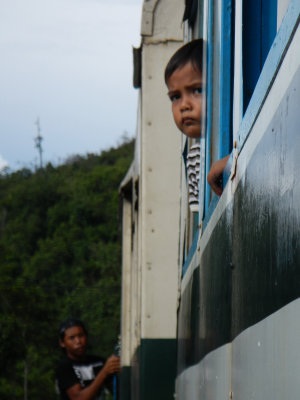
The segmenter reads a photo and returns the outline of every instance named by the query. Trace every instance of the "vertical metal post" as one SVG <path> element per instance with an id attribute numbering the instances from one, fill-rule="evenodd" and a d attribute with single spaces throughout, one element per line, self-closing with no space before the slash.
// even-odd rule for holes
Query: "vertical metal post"
<path id="1" fill-rule="evenodd" d="M 220 77 L 220 100 L 219 105 L 220 109 L 219 132 L 219 158 L 223 158 L 230 153 L 232 146 L 232 125 L 231 121 L 232 99 L 232 86 L 231 82 L 232 80 L 231 67 L 232 27 L 232 0 L 222 0 L 221 19 L 221 46 L 220 69 L 221 70 Z"/>
<path id="2" fill-rule="evenodd" d="M 206 139 L 206 177 L 210 168 L 211 156 L 211 143 L 212 129 L 213 107 L 213 42 L 214 10 L 214 0 L 209 1 L 208 16 L 208 32 L 207 55 L 207 66 L 208 64 L 207 73 L 207 116 Z M 208 206 L 209 208 L 211 189 L 206 181 L 205 192 L 205 215 L 207 214 Z"/>

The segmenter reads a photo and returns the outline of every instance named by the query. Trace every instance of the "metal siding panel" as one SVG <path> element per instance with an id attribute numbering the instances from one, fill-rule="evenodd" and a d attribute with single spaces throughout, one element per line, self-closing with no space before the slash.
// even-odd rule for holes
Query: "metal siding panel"
<path id="1" fill-rule="evenodd" d="M 176 364 L 176 339 L 141 339 L 140 356 L 140 399 L 147 400 L 173 400 L 175 388 Z"/>
<path id="2" fill-rule="evenodd" d="M 187 285 L 182 295 L 178 319 L 178 373 L 190 366 L 197 363 L 210 352 L 226 343 L 231 342 L 231 277 L 232 273 L 231 264 L 232 234 L 231 236 L 232 214 L 232 202 L 223 214 L 212 233 L 211 238 L 202 255 L 200 262 L 200 267 L 195 268 Z M 197 262 L 195 257 L 192 262 Z"/>
<path id="3" fill-rule="evenodd" d="M 120 373 L 120 399 L 123 400 L 130 400 L 131 398 L 131 367 L 129 366 L 123 366 Z"/>
<path id="4" fill-rule="evenodd" d="M 232 369 L 233 375 L 232 388 L 233 394 L 233 398 L 249 400 L 295 400 L 299 398 L 300 343 L 300 300 L 298 299 L 264 320 L 248 329 L 236 338 L 232 344 L 233 354 L 232 359 L 233 365 Z"/>
<path id="5" fill-rule="evenodd" d="M 234 269 L 233 275 L 232 312 L 232 337 L 274 312 L 296 298 L 300 295 L 300 245 L 299 241 L 300 225 L 300 188 L 298 176 L 300 168 L 300 140 L 298 129 L 300 122 L 299 104 L 300 100 L 300 69 L 299 69 L 274 115 L 266 132 L 257 147 L 248 165 L 244 176 L 240 183 L 235 195 L 233 216 L 234 215 L 233 259 Z"/>
<path id="6" fill-rule="evenodd" d="M 176 399 L 183 400 L 193 400 L 206 399 L 221 400 L 228 399 L 231 388 L 231 345 L 228 344 L 210 353 L 199 363 L 185 370 L 181 375 L 177 377 L 176 384 Z"/>

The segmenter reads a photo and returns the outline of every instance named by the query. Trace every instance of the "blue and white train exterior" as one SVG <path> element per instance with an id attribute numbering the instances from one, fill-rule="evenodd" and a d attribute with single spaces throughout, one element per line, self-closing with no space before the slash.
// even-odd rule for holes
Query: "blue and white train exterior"
<path id="1" fill-rule="evenodd" d="M 300 56 L 299 1 L 225 1 L 202 2 L 206 20 L 202 20 L 206 42 L 206 120 L 201 140 L 203 145 L 201 193 L 198 227 L 194 229 L 194 237 L 183 261 L 183 273 L 181 287 L 181 298 L 178 315 L 176 399 L 213 399 L 274 400 L 299 398 L 300 344 L 300 156 Z M 225 155 L 229 149 L 231 157 L 223 177 L 224 191 L 220 199 L 212 196 L 205 177 L 212 161 Z"/>

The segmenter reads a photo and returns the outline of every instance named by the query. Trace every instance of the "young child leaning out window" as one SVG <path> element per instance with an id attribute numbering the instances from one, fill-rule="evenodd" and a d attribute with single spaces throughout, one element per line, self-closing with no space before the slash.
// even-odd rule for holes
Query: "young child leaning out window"
<path id="1" fill-rule="evenodd" d="M 165 81 L 168 88 L 168 94 L 172 104 L 172 111 L 175 123 L 180 131 L 187 136 L 191 138 L 200 138 L 201 134 L 202 104 L 202 88 L 203 88 L 202 75 L 203 39 L 197 39 L 186 44 L 176 51 L 168 63 L 165 70 Z M 191 147 L 188 157 L 188 168 L 192 165 L 192 174 L 188 170 L 189 181 L 190 205 L 192 211 L 196 211 L 198 203 L 199 170 L 200 158 L 200 145 L 198 143 Z M 215 193 L 220 196 L 222 193 L 221 177 L 229 156 L 228 155 L 212 165 L 207 177 L 208 182 Z M 194 155 L 197 151 L 197 157 Z"/>

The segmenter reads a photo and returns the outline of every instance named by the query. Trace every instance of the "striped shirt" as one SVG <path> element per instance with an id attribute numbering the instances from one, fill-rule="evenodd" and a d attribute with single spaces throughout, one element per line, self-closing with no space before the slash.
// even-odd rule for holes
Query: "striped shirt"
<path id="1" fill-rule="evenodd" d="M 189 200 L 189 204 L 191 212 L 198 212 L 199 204 L 199 187 L 200 165 L 200 143 L 196 143 L 191 146 L 187 156 L 187 172 L 188 184 Z"/>

